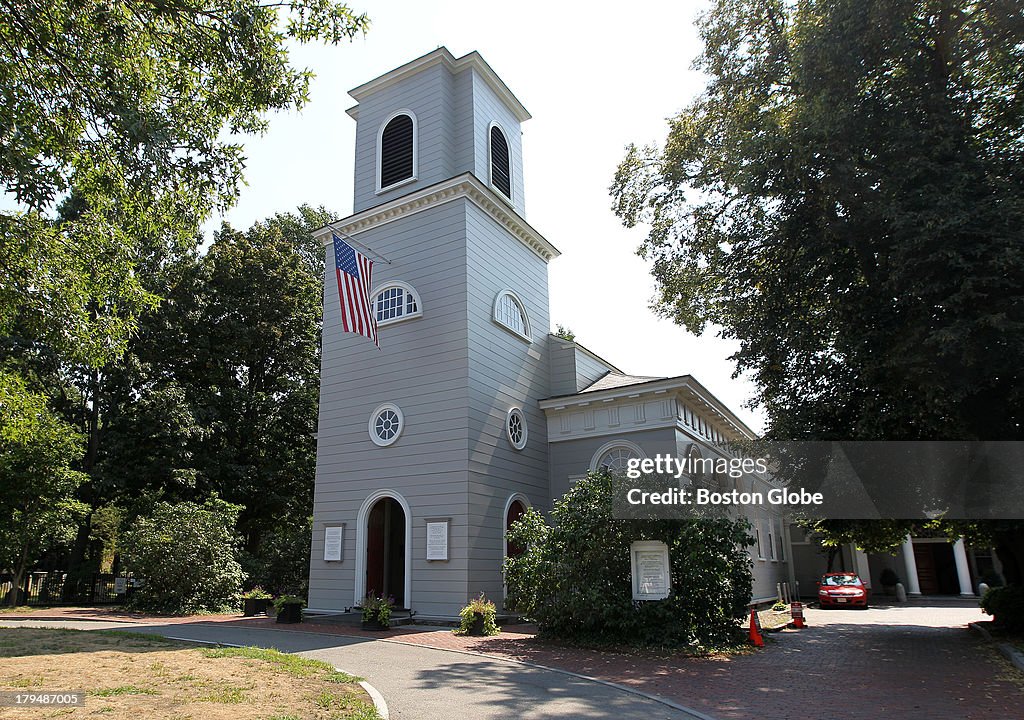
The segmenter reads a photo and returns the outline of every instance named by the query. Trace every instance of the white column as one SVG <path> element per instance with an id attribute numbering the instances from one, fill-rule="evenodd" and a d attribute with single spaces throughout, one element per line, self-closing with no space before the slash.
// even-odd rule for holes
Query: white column
<path id="1" fill-rule="evenodd" d="M 855 572 L 857 573 L 865 587 L 872 588 L 872 580 L 870 576 L 870 568 L 868 559 L 864 551 L 852 546 L 854 558 Z"/>
<path id="2" fill-rule="evenodd" d="M 902 545 L 903 556 L 905 565 L 906 581 L 906 590 L 908 594 L 912 596 L 921 594 L 916 564 L 911 536 L 908 535 Z"/>
<path id="3" fill-rule="evenodd" d="M 969 567 L 964 544 L 963 537 L 954 542 L 953 549 L 955 562 L 960 588 L 960 595 L 963 597 L 975 597 L 971 582 Z"/>

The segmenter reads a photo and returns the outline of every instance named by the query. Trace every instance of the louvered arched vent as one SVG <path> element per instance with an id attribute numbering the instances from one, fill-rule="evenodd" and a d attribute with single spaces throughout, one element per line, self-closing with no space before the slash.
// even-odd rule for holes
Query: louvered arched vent
<path id="1" fill-rule="evenodd" d="M 511 186 L 510 157 L 508 144 L 504 134 L 498 126 L 492 126 L 490 132 L 491 185 L 507 197 L 511 199 Z"/>
<path id="2" fill-rule="evenodd" d="M 400 114 L 389 121 L 383 130 L 380 142 L 380 187 L 383 189 L 414 176 L 414 124 L 412 118 L 405 114 Z"/>

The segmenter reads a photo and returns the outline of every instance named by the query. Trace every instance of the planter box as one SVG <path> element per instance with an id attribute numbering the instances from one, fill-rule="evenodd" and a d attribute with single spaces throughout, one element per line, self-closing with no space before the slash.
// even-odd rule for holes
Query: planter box
<path id="1" fill-rule="evenodd" d="M 281 608 L 277 616 L 276 622 L 288 624 L 302 622 L 302 607 L 301 603 L 285 603 Z"/>
<path id="2" fill-rule="evenodd" d="M 389 627 L 382 624 L 376 619 L 372 619 L 370 620 L 365 620 L 361 622 L 361 628 L 364 630 L 371 630 L 380 631 L 389 629 Z"/>
<path id="3" fill-rule="evenodd" d="M 484 636 L 484 617 L 482 613 L 474 613 L 474 620 L 468 631 L 468 635 L 473 636 Z"/>
<path id="4" fill-rule="evenodd" d="M 248 616 L 265 615 L 269 606 L 270 600 L 266 598 L 262 598 L 258 599 L 254 598 L 246 598 L 244 601 L 244 608 L 243 612 L 244 616 Z"/>

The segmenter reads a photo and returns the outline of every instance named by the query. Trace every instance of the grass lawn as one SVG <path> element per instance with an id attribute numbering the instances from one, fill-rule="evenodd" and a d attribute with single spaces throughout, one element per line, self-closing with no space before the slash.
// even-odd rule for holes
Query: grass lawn
<path id="1" fill-rule="evenodd" d="M 338 719 L 369 720 L 380 719 L 369 698 L 353 677 L 336 671 L 329 664 L 271 650 L 252 648 L 202 648 L 153 636 L 111 631 L 87 631 L 28 628 L 0 628 L 0 691 L 33 692 L 77 691 L 86 693 L 84 707 L 46 707 L 0 708 L 0 718 L 100 717 L 115 720 L 334 720 Z"/>

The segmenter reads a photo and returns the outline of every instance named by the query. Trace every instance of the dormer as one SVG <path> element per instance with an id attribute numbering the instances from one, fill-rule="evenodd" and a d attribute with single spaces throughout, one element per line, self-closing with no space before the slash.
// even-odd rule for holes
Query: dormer
<path id="1" fill-rule="evenodd" d="M 494 192 L 498 200 L 520 215 L 525 216 L 522 156 L 521 123 L 530 118 L 529 113 L 476 51 L 457 59 L 443 47 L 349 91 L 358 104 L 347 111 L 357 121 L 354 196 L 355 213 L 420 190 L 469 171 Z"/>

